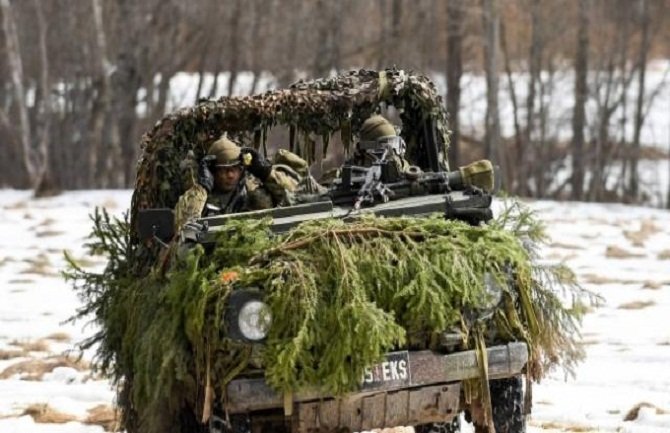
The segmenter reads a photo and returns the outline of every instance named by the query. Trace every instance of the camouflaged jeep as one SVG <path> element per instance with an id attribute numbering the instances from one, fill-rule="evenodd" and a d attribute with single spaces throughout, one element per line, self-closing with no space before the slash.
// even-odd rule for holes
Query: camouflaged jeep
<path id="1" fill-rule="evenodd" d="M 381 72 L 362 70 L 327 79 L 299 82 L 288 88 L 256 96 L 205 101 L 165 117 L 143 139 L 144 152 L 139 164 L 131 217 L 135 244 L 155 243 L 144 255 L 150 262 L 160 255 L 161 245 L 176 242 L 185 247 L 201 245 L 206 249 L 216 241 L 217 234 L 232 220 L 271 217 L 273 231 L 281 234 L 305 221 L 336 218 L 348 221 L 367 213 L 383 217 L 441 215 L 479 225 L 491 218 L 492 191 L 470 182 L 467 170 L 449 170 L 447 161 L 448 135 L 447 115 L 432 82 L 423 76 L 392 69 Z M 463 334 L 445 329 L 432 351 L 403 348 L 387 353 L 384 360 L 365 369 L 358 390 L 342 395 L 330 395 L 315 387 L 292 393 L 278 394 L 266 383 L 263 368 L 250 368 L 238 373 L 226 386 L 225 398 L 216 399 L 204 424 L 198 408 L 184 408 L 181 430 L 219 432 L 287 432 L 296 433 L 367 430 L 398 426 L 414 426 L 417 432 L 458 431 L 461 413 L 475 424 L 476 431 L 487 431 L 486 408 L 478 401 L 466 401 L 465 384 L 481 377 L 481 359 L 475 350 L 462 350 Z M 306 160 L 317 171 L 335 168 L 337 175 L 323 182 L 326 193 L 297 195 L 292 205 L 259 211 L 205 217 L 176 228 L 170 211 L 187 187 L 177 167 L 190 151 L 202 158 L 210 142 L 225 131 L 240 143 L 274 154 L 273 131 L 283 129 L 282 146 Z M 510 342 L 485 348 L 490 388 L 492 423 L 498 433 L 525 431 L 524 387 L 521 379 L 528 361 L 528 346 L 522 342 Z M 356 145 L 356 132 L 364 120 L 374 113 L 386 114 L 402 127 L 400 134 L 406 144 L 406 157 L 412 164 L 412 173 L 389 173 L 382 158 L 368 167 L 353 167 L 346 162 Z M 232 293 L 225 315 L 229 338 L 260 348 L 272 319 L 263 314 L 263 293 L 242 288 Z M 501 297 L 494 298 L 490 307 L 495 309 Z"/>

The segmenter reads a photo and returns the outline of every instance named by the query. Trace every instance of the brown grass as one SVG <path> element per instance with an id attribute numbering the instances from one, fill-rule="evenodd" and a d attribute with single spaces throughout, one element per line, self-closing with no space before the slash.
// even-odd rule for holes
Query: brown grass
<path id="1" fill-rule="evenodd" d="M 56 224 L 56 220 L 52 218 L 47 218 L 42 221 L 41 226 L 49 226 L 54 224 L 55 222 Z"/>
<path id="2" fill-rule="evenodd" d="M 18 279 L 13 279 L 8 282 L 11 284 L 31 284 L 35 282 L 36 281 L 31 279 L 25 278 L 20 278 Z"/>
<path id="3" fill-rule="evenodd" d="M 26 201 L 20 201 L 4 206 L 5 209 L 26 209 L 28 206 L 28 202 Z"/>
<path id="4" fill-rule="evenodd" d="M 549 246 L 552 248 L 558 248 L 574 250 L 581 250 L 586 249 L 582 246 L 576 245 L 575 244 L 571 244 L 556 242 L 552 242 Z"/>
<path id="5" fill-rule="evenodd" d="M 45 404 L 36 403 L 31 405 L 25 409 L 22 415 L 30 415 L 36 423 L 42 423 L 61 424 L 77 420 L 76 416 L 60 412 Z"/>
<path id="6" fill-rule="evenodd" d="M 48 352 L 50 348 L 49 342 L 43 339 L 38 340 L 28 340 L 24 341 L 14 340 L 9 343 L 13 346 L 19 347 L 25 352 Z"/>
<path id="7" fill-rule="evenodd" d="M 36 233 L 36 237 L 41 238 L 59 236 L 60 236 L 66 233 L 65 232 L 57 230 L 44 230 Z"/>
<path id="8" fill-rule="evenodd" d="M 657 255 L 658 260 L 670 260 L 670 249 L 667 249 L 662 251 Z"/>
<path id="9" fill-rule="evenodd" d="M 617 246 L 608 246 L 606 250 L 605 256 L 608 258 L 622 259 L 637 258 L 641 258 L 646 256 L 643 254 L 633 253 Z"/>
<path id="10" fill-rule="evenodd" d="M 646 219 L 641 222 L 641 226 L 639 230 L 634 231 L 628 230 L 623 231 L 624 236 L 631 242 L 633 246 L 639 247 L 643 247 L 647 239 L 653 235 L 660 232 L 661 230 L 651 219 Z"/>
<path id="11" fill-rule="evenodd" d="M 603 284 L 638 284 L 642 282 L 638 280 L 634 280 L 617 278 L 608 277 L 591 273 L 588 273 L 581 276 L 585 283 L 592 284 L 602 285 Z"/>
<path id="12" fill-rule="evenodd" d="M 658 290 L 659 289 L 662 287 L 662 284 L 658 282 L 652 281 L 647 281 L 642 287 L 642 289 Z"/>
<path id="13" fill-rule="evenodd" d="M 660 408 L 650 403 L 646 402 L 640 402 L 628 411 L 624 418 L 624 421 L 632 421 L 638 419 L 640 409 L 644 407 L 645 408 L 650 408 L 655 409 L 657 415 L 664 415 L 670 413 L 669 411 Z"/>
<path id="14" fill-rule="evenodd" d="M 46 337 L 47 340 L 51 340 L 59 342 L 67 342 L 71 341 L 71 339 L 70 335 L 64 332 L 56 332 Z"/>
<path id="15" fill-rule="evenodd" d="M 118 431 L 120 427 L 120 418 L 118 410 L 114 410 L 110 405 L 100 405 L 88 410 L 88 416 L 82 421 L 84 424 L 101 426 L 106 431 Z"/>
<path id="16" fill-rule="evenodd" d="M 6 368 L 0 374 L 0 379 L 7 379 L 16 375 L 21 375 L 21 380 L 38 381 L 42 381 L 44 374 L 52 372 L 55 368 L 62 367 L 69 367 L 79 371 L 87 370 L 89 367 L 88 363 L 63 356 L 56 356 L 43 359 L 33 359 L 15 363 Z"/>
<path id="17" fill-rule="evenodd" d="M 111 198 L 109 198 L 105 200 L 101 206 L 103 208 L 110 209 L 114 209 L 119 207 L 118 203 L 113 199 Z"/>
<path id="18" fill-rule="evenodd" d="M 573 253 L 571 254 L 562 254 L 557 252 L 553 252 L 547 255 L 548 259 L 560 261 L 566 261 L 571 260 L 577 257 L 577 255 Z"/>
<path id="19" fill-rule="evenodd" d="M 564 423 L 552 421 L 547 422 L 541 422 L 537 423 L 532 421 L 531 424 L 536 426 L 542 429 L 551 429 L 560 430 L 566 432 L 581 432 L 579 433 L 588 432 L 593 432 L 598 430 L 584 425 Z"/>
<path id="20" fill-rule="evenodd" d="M 65 253 L 79 266 L 83 268 L 91 267 L 99 263 L 95 261 L 88 257 L 79 257 L 75 258 L 69 250 L 66 250 Z"/>
<path id="21" fill-rule="evenodd" d="M 638 310 L 646 308 L 652 306 L 656 304 L 655 302 L 651 300 L 646 300 L 648 301 L 634 301 L 622 304 L 617 307 L 618 309 L 633 310 Z"/>
<path id="22" fill-rule="evenodd" d="M 33 258 L 29 258 L 24 260 L 29 266 L 20 273 L 25 274 L 35 274 L 43 276 L 58 276 L 58 273 L 53 271 L 49 257 L 43 253 L 40 253 Z"/>
<path id="23" fill-rule="evenodd" d="M 7 360 L 24 356 L 25 352 L 18 350 L 0 350 L 0 360 Z"/>

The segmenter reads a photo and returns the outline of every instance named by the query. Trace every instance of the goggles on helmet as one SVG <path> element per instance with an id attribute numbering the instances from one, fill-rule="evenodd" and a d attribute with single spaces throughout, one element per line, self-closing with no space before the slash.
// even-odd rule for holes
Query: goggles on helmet
<path id="1" fill-rule="evenodd" d="M 217 163 L 213 166 L 216 168 L 228 168 L 237 167 L 242 165 L 240 161 L 234 161 L 236 162 L 224 163 Z"/>
<path id="2" fill-rule="evenodd" d="M 359 149 L 364 151 L 373 152 L 373 153 L 389 149 L 394 151 L 399 156 L 403 156 L 406 151 L 406 144 L 401 136 L 393 135 L 389 136 L 380 137 L 375 140 L 367 141 L 360 141 L 358 145 Z"/>

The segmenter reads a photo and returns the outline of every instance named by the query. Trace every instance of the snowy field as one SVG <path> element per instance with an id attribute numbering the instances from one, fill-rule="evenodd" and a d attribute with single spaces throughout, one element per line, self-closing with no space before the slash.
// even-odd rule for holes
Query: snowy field
<path id="1" fill-rule="evenodd" d="M 539 201 L 530 204 L 548 224 L 553 241 L 543 252 L 546 260 L 564 260 L 574 268 L 584 286 L 604 296 L 604 305 L 588 314 L 583 327 L 583 341 L 589 357 L 578 368 L 575 378 L 565 378 L 557 371 L 534 388 L 534 403 L 529 432 L 670 432 L 670 212 L 624 206 Z M 64 264 L 62 250 L 68 250 L 79 260 L 93 266 L 102 265 L 99 258 L 85 256 L 82 245 L 90 227 L 88 215 L 95 206 L 103 206 L 120 215 L 129 204 L 130 191 L 101 191 L 73 192 L 49 199 L 33 200 L 28 192 L 5 190 L 0 192 L 0 433 L 60 433 L 101 432 L 113 425 L 111 408 L 114 393 L 107 381 L 92 374 L 88 366 L 89 353 L 81 360 L 66 355 L 74 343 L 93 332 L 91 326 L 63 324 L 79 305 L 77 298 L 58 275 Z"/>

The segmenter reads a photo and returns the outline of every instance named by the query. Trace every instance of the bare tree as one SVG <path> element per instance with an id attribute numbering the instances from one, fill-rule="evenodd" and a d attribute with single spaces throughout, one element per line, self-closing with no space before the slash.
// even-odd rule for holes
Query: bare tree
<path id="1" fill-rule="evenodd" d="M 39 193 L 50 193 L 55 187 L 49 176 L 49 132 L 51 120 L 50 99 L 50 85 L 49 66 L 46 43 L 47 39 L 46 30 L 46 23 L 40 2 L 34 1 L 37 26 L 37 49 L 40 73 L 35 90 L 35 99 L 32 105 L 35 114 L 31 122 L 30 109 L 26 96 L 27 90 L 25 86 L 24 64 L 14 11 L 10 0 L 1 0 L 0 7 L 3 17 L 3 28 L 14 98 L 19 119 L 19 134 L 22 152 L 23 165 L 30 185 Z M 3 113 L 1 117 L 8 127 L 11 126 L 8 114 Z"/>
<path id="2" fill-rule="evenodd" d="M 649 21 L 650 21 L 648 0 L 640 0 L 641 14 L 640 24 L 642 33 L 641 44 L 639 52 L 638 69 L 638 83 L 635 116 L 634 134 L 630 168 L 630 177 L 629 190 L 633 200 L 637 200 L 639 192 L 639 184 L 638 163 L 640 152 L 640 137 L 643 121 L 643 109 L 645 94 L 645 84 L 647 57 L 649 49 Z"/>
<path id="3" fill-rule="evenodd" d="M 58 192 L 59 188 L 51 174 L 52 170 L 50 163 L 49 152 L 51 116 L 51 90 L 48 55 L 47 50 L 47 26 L 44 14 L 40 0 L 34 0 L 38 35 L 39 58 L 40 60 L 39 101 L 36 105 L 39 121 L 36 127 L 38 136 L 36 148 L 39 155 L 40 164 L 35 185 L 35 195 L 40 196 L 49 195 Z"/>
<path id="4" fill-rule="evenodd" d="M 464 29 L 463 20 L 463 12 L 465 4 L 462 0 L 451 0 L 447 2 L 446 12 L 447 30 L 447 69 L 446 73 L 447 85 L 447 111 L 450 117 L 450 127 L 452 131 L 451 140 L 451 166 L 456 167 L 460 165 L 460 126 L 459 122 L 460 102 L 461 85 L 460 83 L 463 71 L 463 60 L 462 56 L 463 34 Z"/>
<path id="5" fill-rule="evenodd" d="M 586 119 L 585 110 L 585 106 L 588 95 L 588 86 L 587 82 L 589 39 L 588 35 L 589 19 L 589 8 L 590 0 L 579 0 L 579 12 L 576 53 L 575 60 L 575 102 L 572 120 L 573 139 L 572 164 L 572 199 L 579 200 L 583 199 L 584 176 L 585 171 L 584 150 L 585 139 L 584 132 Z"/>
<path id="6" fill-rule="evenodd" d="M 97 61 L 97 67 L 93 72 L 93 85 L 96 89 L 98 97 L 94 99 L 91 116 L 92 126 L 91 141 L 88 148 L 88 182 L 92 185 L 96 183 L 96 178 L 105 187 L 109 187 L 108 176 L 100 176 L 99 163 L 101 149 L 105 141 L 106 124 L 112 138 L 109 142 L 114 147 L 111 151 L 112 158 L 107 158 L 104 172 L 108 173 L 114 169 L 112 162 L 115 158 L 121 158 L 121 151 L 119 143 L 117 124 L 114 120 L 111 108 L 112 104 L 112 87 L 110 77 L 112 67 L 109 57 L 106 33 L 103 20 L 103 6 L 100 0 L 91 0 L 93 15 Z"/>
<path id="7" fill-rule="evenodd" d="M 487 89 L 487 102 L 485 126 L 486 127 L 485 148 L 485 155 L 494 161 L 494 163 L 499 164 L 502 174 L 501 178 L 505 181 L 508 174 L 505 153 L 502 149 L 502 144 L 500 134 L 500 124 L 498 102 L 498 70 L 499 36 L 499 22 L 498 0 L 482 0 L 483 9 L 482 14 L 485 35 L 484 44 L 484 67 L 486 75 Z"/>
<path id="8" fill-rule="evenodd" d="M 242 45 L 240 26 L 243 10 L 241 0 L 234 0 L 232 13 L 230 17 L 229 26 L 229 43 L 227 49 L 229 60 L 229 77 L 227 91 L 226 95 L 230 96 L 233 95 L 234 90 L 240 68 L 241 47 Z"/>
<path id="9" fill-rule="evenodd" d="M 540 15 L 541 0 L 532 0 L 531 11 L 531 40 L 529 56 L 529 64 L 530 68 L 529 72 L 528 89 L 526 101 L 526 112 L 525 133 L 522 140 L 520 156 L 522 176 L 529 171 L 531 163 L 530 159 L 534 156 L 538 157 L 537 151 L 531 156 L 530 151 L 532 143 L 532 132 L 535 130 L 534 123 L 536 115 L 535 109 L 536 95 L 536 90 L 540 77 L 542 62 L 542 57 L 544 46 L 544 27 Z M 535 150 L 541 150 L 544 143 L 540 142 L 535 148 Z M 521 191 L 522 195 L 527 193 L 527 188 L 522 187 Z M 521 181 L 519 185 L 527 185 L 526 181 Z M 540 187 L 536 185 L 536 194 L 537 194 Z M 536 183 L 541 183 L 540 179 L 536 179 Z M 543 176 L 542 172 L 537 174 Z M 541 161 L 539 165 L 545 161 Z"/>

